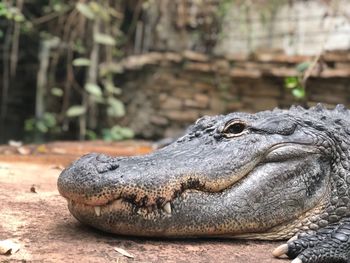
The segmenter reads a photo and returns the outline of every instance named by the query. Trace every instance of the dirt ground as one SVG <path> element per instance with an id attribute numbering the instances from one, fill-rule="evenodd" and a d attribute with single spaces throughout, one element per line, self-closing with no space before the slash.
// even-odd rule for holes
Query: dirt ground
<path id="1" fill-rule="evenodd" d="M 0 262 L 146 262 L 190 262 L 197 263 L 214 262 L 277 263 L 290 262 L 284 259 L 276 260 L 271 255 L 271 251 L 282 242 L 264 242 L 215 239 L 166 240 L 123 237 L 107 234 L 85 226 L 76 221 L 70 214 L 66 206 L 66 202 L 59 194 L 56 188 L 56 180 L 64 165 L 86 151 L 98 151 L 105 146 L 94 147 L 90 146 L 78 151 L 75 147 L 79 144 L 74 143 L 70 144 L 55 144 L 56 152 L 52 152 L 52 144 L 46 147 L 46 152 L 35 152 L 36 146 L 28 147 L 29 151 L 20 150 L 16 147 L 0 147 L 0 240 L 10 239 L 21 245 L 20 251 L 12 255 L 0 255 Z M 113 150 L 107 152 L 111 154 L 120 154 L 129 155 L 137 153 L 145 153 L 153 149 L 150 145 L 134 146 L 136 145 L 113 145 Z M 115 251 L 116 247 L 124 249 L 135 257 L 128 258 Z M 132 149 L 128 152 L 124 152 L 127 147 Z M 60 149 L 59 154 L 56 149 Z"/>

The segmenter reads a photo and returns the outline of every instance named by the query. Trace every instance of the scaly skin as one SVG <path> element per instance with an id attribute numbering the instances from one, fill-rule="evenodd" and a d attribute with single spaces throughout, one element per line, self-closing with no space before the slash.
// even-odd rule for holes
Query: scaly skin
<path id="1" fill-rule="evenodd" d="M 299 107 L 286 110 L 267 111 L 254 114 L 235 113 L 213 117 L 202 117 L 189 130 L 187 134 L 172 144 L 149 155 L 126 158 L 114 158 L 99 154 L 90 154 L 82 157 L 62 172 L 58 180 L 58 190 L 68 201 L 68 209 L 79 221 L 105 231 L 123 235 L 179 237 L 218 236 L 272 240 L 286 239 L 300 233 L 312 234 L 332 223 L 337 223 L 350 217 L 348 185 L 350 178 L 349 169 L 350 113 L 341 105 L 331 112 L 319 105 L 308 110 Z M 274 253 L 275 257 L 286 253 L 297 262 L 317 262 L 310 256 L 304 256 L 305 250 L 295 249 L 297 243 L 306 241 L 295 240 L 277 249 Z M 329 256 L 325 262 L 331 262 Z M 342 234 L 346 227 L 341 227 Z M 319 253 L 314 248 L 313 253 Z M 335 227 L 334 231 L 341 231 Z"/>

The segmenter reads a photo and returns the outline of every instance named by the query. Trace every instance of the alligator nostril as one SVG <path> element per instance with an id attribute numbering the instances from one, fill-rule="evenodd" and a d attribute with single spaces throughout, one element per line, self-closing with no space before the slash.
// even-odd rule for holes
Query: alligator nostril
<path id="1" fill-rule="evenodd" d="M 99 154 L 95 156 L 95 159 L 93 159 L 89 162 L 95 166 L 98 173 L 104 173 L 110 171 L 116 170 L 119 166 L 120 165 L 116 162 L 118 161 L 117 159 L 107 155 L 103 154 Z"/>
<path id="2" fill-rule="evenodd" d="M 118 168 L 119 166 L 120 165 L 116 163 L 112 163 L 110 164 L 111 166 L 110 170 L 114 170 Z"/>
<path id="3" fill-rule="evenodd" d="M 96 160 L 100 162 L 105 162 L 103 163 L 110 162 L 112 159 L 113 158 L 104 154 L 99 154 L 96 156 Z"/>
<path id="4" fill-rule="evenodd" d="M 116 170 L 119 166 L 119 164 L 113 163 L 98 163 L 100 164 L 96 164 L 96 170 L 100 173 L 104 173 L 110 171 Z"/>

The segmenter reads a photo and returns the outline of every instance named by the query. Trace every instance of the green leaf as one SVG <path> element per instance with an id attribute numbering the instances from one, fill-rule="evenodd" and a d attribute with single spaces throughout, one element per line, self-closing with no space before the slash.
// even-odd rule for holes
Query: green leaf
<path id="1" fill-rule="evenodd" d="M 33 26 L 32 22 L 31 22 L 27 20 L 22 23 L 22 28 L 21 26 L 22 33 L 29 33 L 29 30 L 30 32 L 33 28 Z"/>
<path id="2" fill-rule="evenodd" d="M 119 95 L 122 93 L 122 90 L 119 88 L 113 85 L 114 84 L 110 81 L 107 81 L 104 87 L 105 87 L 105 88 L 110 94 Z"/>
<path id="3" fill-rule="evenodd" d="M 293 89 L 297 87 L 299 83 L 299 81 L 297 77 L 288 77 L 286 78 L 285 79 L 285 87 L 289 89 Z"/>
<path id="4" fill-rule="evenodd" d="M 116 40 L 111 36 L 107 34 L 98 33 L 94 35 L 94 41 L 97 43 L 105 45 L 109 45 L 113 46 L 116 45 Z"/>
<path id="5" fill-rule="evenodd" d="M 78 58 L 74 59 L 72 63 L 74 67 L 75 66 L 90 66 L 90 59 L 86 58 Z"/>
<path id="6" fill-rule="evenodd" d="M 25 16 L 24 18 L 23 14 L 17 14 L 15 15 L 14 16 L 14 21 L 17 22 L 21 22 L 25 21 Z"/>
<path id="7" fill-rule="evenodd" d="M 102 128 L 102 137 L 104 141 L 113 141 L 112 135 L 111 134 L 111 130 L 109 129 L 104 128 L 103 130 Z"/>
<path id="8" fill-rule="evenodd" d="M 76 9 L 83 15 L 87 18 L 89 19 L 93 19 L 95 18 L 95 14 L 94 13 L 89 6 L 84 3 L 79 2 L 79 3 L 76 4 Z"/>
<path id="9" fill-rule="evenodd" d="M 52 127 L 56 126 L 56 118 L 54 114 L 47 112 L 45 112 L 43 116 L 43 121 L 45 125 L 49 128 L 54 128 Z"/>
<path id="10" fill-rule="evenodd" d="M 46 133 L 48 132 L 48 128 L 45 124 L 44 121 L 40 120 L 36 122 L 36 127 L 38 131 L 42 133 Z"/>
<path id="11" fill-rule="evenodd" d="M 110 131 L 110 135 L 112 140 L 114 141 L 118 141 L 123 139 L 123 136 L 120 134 L 119 129 L 119 125 L 118 127 L 114 126 Z"/>
<path id="12" fill-rule="evenodd" d="M 121 117 L 125 115 L 125 109 L 124 105 L 120 100 L 113 98 L 108 98 L 108 100 L 107 102 L 109 106 L 107 109 L 107 114 L 112 117 Z"/>
<path id="13" fill-rule="evenodd" d="M 86 136 L 88 140 L 95 140 L 97 139 L 97 135 L 96 132 L 95 132 L 91 130 L 87 130 L 86 132 Z"/>
<path id="14" fill-rule="evenodd" d="M 102 91 L 100 87 L 96 84 L 92 83 L 86 83 L 84 87 L 87 92 L 92 95 L 98 97 L 102 97 Z"/>
<path id="15" fill-rule="evenodd" d="M 84 106 L 79 105 L 75 105 L 73 106 L 72 106 L 67 110 L 66 115 L 69 117 L 77 117 L 82 115 L 85 114 L 86 110 Z"/>
<path id="16" fill-rule="evenodd" d="M 111 73 L 115 73 L 119 74 L 124 72 L 124 70 L 121 64 L 117 63 L 110 62 L 108 63 L 104 63 L 100 66 L 99 71 L 99 76 L 101 77 L 105 77 Z"/>
<path id="17" fill-rule="evenodd" d="M 96 96 L 91 96 L 92 101 L 97 103 L 100 104 L 106 104 L 106 103 L 105 99 L 101 96 L 102 97 Z"/>
<path id="18" fill-rule="evenodd" d="M 310 65 L 310 62 L 302 62 L 304 63 L 300 63 L 296 66 L 296 70 L 301 73 L 302 73 L 308 69 Z"/>
<path id="19" fill-rule="evenodd" d="M 14 15 L 12 12 L 9 12 L 5 14 L 5 16 L 8 20 L 12 20 Z"/>
<path id="20" fill-rule="evenodd" d="M 30 132 L 34 130 L 35 126 L 35 120 L 34 118 L 30 118 L 30 119 L 25 120 L 24 130 L 28 132 Z"/>
<path id="21" fill-rule="evenodd" d="M 301 99 L 305 97 L 305 90 L 301 87 L 299 87 L 292 90 L 292 92 L 293 96 L 299 99 Z"/>
<path id="22" fill-rule="evenodd" d="M 53 6 L 53 10 L 56 12 L 61 12 L 62 11 L 64 6 L 60 3 L 55 3 Z"/>
<path id="23" fill-rule="evenodd" d="M 123 139 L 130 139 L 134 137 L 134 133 L 133 130 L 130 129 L 125 127 L 120 127 L 119 130 L 120 135 L 122 135 Z"/>
<path id="24" fill-rule="evenodd" d="M 63 90 L 60 88 L 55 87 L 51 89 L 51 93 L 53 96 L 62 97 L 63 95 Z"/>
<path id="25" fill-rule="evenodd" d="M 86 52 L 86 48 L 82 42 L 81 39 L 77 39 L 74 44 L 73 49 L 75 51 L 80 54 L 84 54 Z"/>
<path id="26" fill-rule="evenodd" d="M 92 11 L 96 13 L 98 13 L 102 11 L 102 6 L 98 3 L 94 1 L 92 1 L 88 4 L 90 4 L 89 6 Z"/>
<path id="27" fill-rule="evenodd" d="M 122 127 L 118 125 L 114 125 L 111 129 L 104 129 L 103 132 L 103 136 L 104 140 L 108 140 L 117 141 L 126 139 L 130 139 L 134 137 L 134 132 L 130 129 L 126 127 Z"/>

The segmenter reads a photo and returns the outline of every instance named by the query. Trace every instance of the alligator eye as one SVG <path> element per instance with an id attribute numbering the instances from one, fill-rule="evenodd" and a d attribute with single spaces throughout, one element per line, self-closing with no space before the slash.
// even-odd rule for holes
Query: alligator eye
<path id="1" fill-rule="evenodd" d="M 226 136 L 231 137 L 238 136 L 245 132 L 246 128 L 246 124 L 240 121 L 234 121 L 229 123 L 228 123 L 224 129 L 223 132 Z"/>

